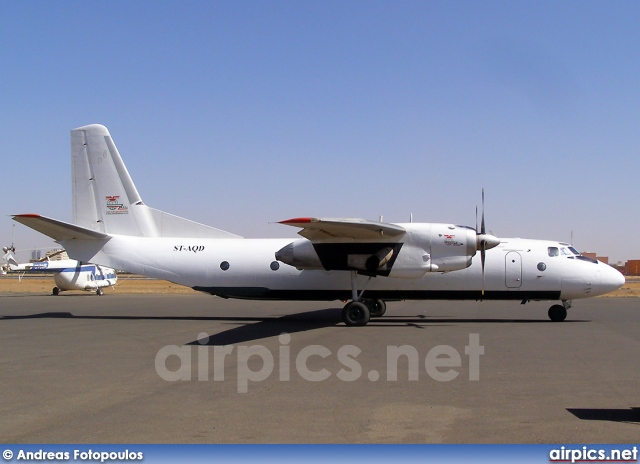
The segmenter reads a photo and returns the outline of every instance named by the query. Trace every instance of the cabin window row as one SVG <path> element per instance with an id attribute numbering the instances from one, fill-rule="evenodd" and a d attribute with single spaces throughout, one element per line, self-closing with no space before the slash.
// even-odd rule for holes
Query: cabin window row
<path id="1" fill-rule="evenodd" d="M 279 269 L 281 264 L 277 261 L 272 261 L 270 264 L 270 269 L 274 271 L 280 270 Z M 230 264 L 228 261 L 224 261 L 220 263 L 220 269 L 224 271 L 226 271 L 230 269 Z"/>

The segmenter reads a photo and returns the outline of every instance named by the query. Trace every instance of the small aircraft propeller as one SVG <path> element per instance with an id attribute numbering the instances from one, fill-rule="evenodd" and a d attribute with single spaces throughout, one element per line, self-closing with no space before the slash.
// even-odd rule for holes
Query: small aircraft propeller
<path id="1" fill-rule="evenodd" d="M 12 235 L 12 243 L 10 247 L 3 247 L 2 249 L 5 254 L 10 252 L 15 254 L 16 250 L 16 249 L 14 245 L 15 229 L 15 224 L 13 224 Z"/>
<path id="2" fill-rule="evenodd" d="M 484 295 L 485 279 L 485 268 L 486 250 L 493 248 L 499 245 L 500 241 L 499 239 L 493 235 L 486 233 L 484 207 L 484 187 L 482 190 L 482 211 L 480 232 L 478 234 L 477 213 L 477 205 L 476 208 L 476 233 L 477 237 L 476 242 L 476 246 L 480 251 L 482 274 L 482 295 Z"/>

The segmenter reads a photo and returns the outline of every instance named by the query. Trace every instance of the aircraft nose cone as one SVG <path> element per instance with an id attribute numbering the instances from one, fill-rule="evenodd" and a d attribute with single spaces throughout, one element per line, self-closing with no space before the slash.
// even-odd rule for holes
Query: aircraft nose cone
<path id="1" fill-rule="evenodd" d="M 605 265 L 606 272 L 602 272 L 601 276 L 600 285 L 602 293 L 607 293 L 616 290 L 624 285 L 625 281 L 625 276 L 612 267 L 607 265 Z"/>

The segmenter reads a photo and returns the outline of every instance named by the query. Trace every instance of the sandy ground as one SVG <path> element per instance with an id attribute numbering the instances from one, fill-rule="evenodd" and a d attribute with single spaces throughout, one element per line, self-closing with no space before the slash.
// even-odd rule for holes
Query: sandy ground
<path id="1" fill-rule="evenodd" d="M 114 292 L 126 294 L 158 294 L 169 293 L 173 294 L 182 293 L 198 293 L 190 288 L 162 280 L 149 279 L 136 276 L 120 275 L 116 286 L 104 289 L 105 293 Z M 5 275 L 0 278 L 0 293 L 6 292 L 17 293 L 50 293 L 55 285 L 52 277 L 27 277 L 19 279 L 17 275 Z"/>
<path id="2" fill-rule="evenodd" d="M 125 294 L 158 294 L 199 293 L 189 288 L 166 281 L 143 278 L 137 276 L 119 275 L 117 286 L 105 289 L 105 293 L 114 292 Z M 20 280 L 16 274 L 0 276 L 0 293 L 10 292 L 11 293 L 51 293 L 54 283 L 52 277 L 26 277 Z M 616 291 L 603 296 L 605 297 L 640 297 L 640 277 L 627 277 L 627 281 L 623 287 Z"/>

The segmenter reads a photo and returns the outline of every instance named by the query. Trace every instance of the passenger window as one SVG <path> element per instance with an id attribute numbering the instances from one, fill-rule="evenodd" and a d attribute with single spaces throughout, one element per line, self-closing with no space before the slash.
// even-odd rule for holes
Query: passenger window
<path id="1" fill-rule="evenodd" d="M 559 256 L 559 249 L 556 247 L 548 247 L 548 255 L 551 257 Z"/>

